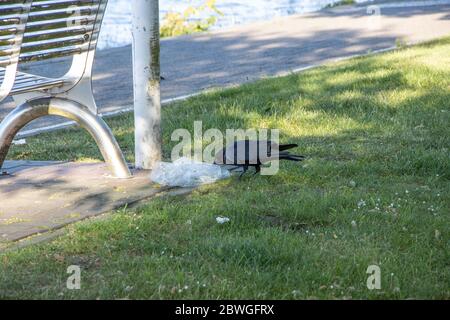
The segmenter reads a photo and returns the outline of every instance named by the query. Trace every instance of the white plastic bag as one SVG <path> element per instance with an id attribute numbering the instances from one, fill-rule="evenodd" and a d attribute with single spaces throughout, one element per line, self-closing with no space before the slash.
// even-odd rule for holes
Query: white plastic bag
<path id="1" fill-rule="evenodd" d="M 229 178 L 231 173 L 227 170 L 217 165 L 210 164 L 199 162 L 183 157 L 171 163 L 165 162 L 159 162 L 153 170 L 150 176 L 151 180 L 161 185 L 175 187 L 193 187 L 205 184 L 213 183 L 221 179 Z"/>

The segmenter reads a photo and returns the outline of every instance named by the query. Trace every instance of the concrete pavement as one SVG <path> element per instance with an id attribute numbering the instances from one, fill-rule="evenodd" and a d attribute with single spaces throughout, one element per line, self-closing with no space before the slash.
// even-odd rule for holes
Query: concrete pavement
<path id="1" fill-rule="evenodd" d="M 129 179 L 117 179 L 109 177 L 109 171 L 104 163 L 69 163 L 22 161 L 7 161 L 3 169 L 8 171 L 9 175 L 0 175 L 0 250 L 4 244 L 26 238 L 33 235 L 59 229 L 70 223 L 95 216 L 105 212 L 109 212 L 117 208 L 132 204 L 141 200 L 150 198 L 169 189 L 157 186 L 150 182 L 148 171 L 133 171 L 133 177 Z"/>

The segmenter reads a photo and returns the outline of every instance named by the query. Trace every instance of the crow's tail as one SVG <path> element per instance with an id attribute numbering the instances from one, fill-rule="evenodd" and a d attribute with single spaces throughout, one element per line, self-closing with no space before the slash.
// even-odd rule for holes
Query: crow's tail
<path id="1" fill-rule="evenodd" d="M 286 144 L 282 145 L 279 145 L 279 151 L 283 151 L 291 149 L 298 147 L 298 145 L 296 144 Z"/>

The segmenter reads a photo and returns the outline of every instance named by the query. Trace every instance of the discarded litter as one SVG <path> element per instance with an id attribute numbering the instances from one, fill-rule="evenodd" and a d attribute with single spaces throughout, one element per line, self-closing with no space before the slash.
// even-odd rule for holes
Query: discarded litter
<path id="1" fill-rule="evenodd" d="M 17 140 L 13 140 L 12 144 L 15 145 L 25 145 L 27 143 L 26 140 L 27 139 L 21 139 Z"/>
<path id="2" fill-rule="evenodd" d="M 216 219 L 217 223 L 222 224 L 224 224 L 230 222 L 230 218 L 224 217 L 217 217 Z"/>
<path id="3" fill-rule="evenodd" d="M 205 184 L 210 184 L 222 179 L 230 177 L 230 172 L 222 167 L 216 165 L 199 162 L 183 157 L 171 163 L 165 162 L 159 162 L 153 170 L 150 176 L 151 180 L 161 185 L 175 187 L 193 187 Z"/>

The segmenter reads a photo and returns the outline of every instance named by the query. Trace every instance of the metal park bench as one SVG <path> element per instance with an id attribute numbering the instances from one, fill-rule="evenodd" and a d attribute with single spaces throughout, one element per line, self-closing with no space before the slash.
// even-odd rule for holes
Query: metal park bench
<path id="1" fill-rule="evenodd" d="M 108 0 L 0 0 L 0 101 L 11 95 L 17 107 L 0 122 L 0 168 L 1 168 L 15 136 L 21 128 L 33 120 L 43 116 L 52 115 L 61 116 L 75 121 L 87 130 L 94 138 L 105 160 L 115 177 L 126 178 L 130 176 L 130 172 L 119 147 L 111 131 L 103 120 L 97 114 L 97 109 L 93 95 L 91 81 L 91 73 L 97 41 L 103 17 Z M 46 60 L 52 62 L 56 58 L 67 57 L 72 57 L 72 64 L 67 73 L 61 78 L 50 78 L 18 71 L 18 66 L 28 62 Z"/>

